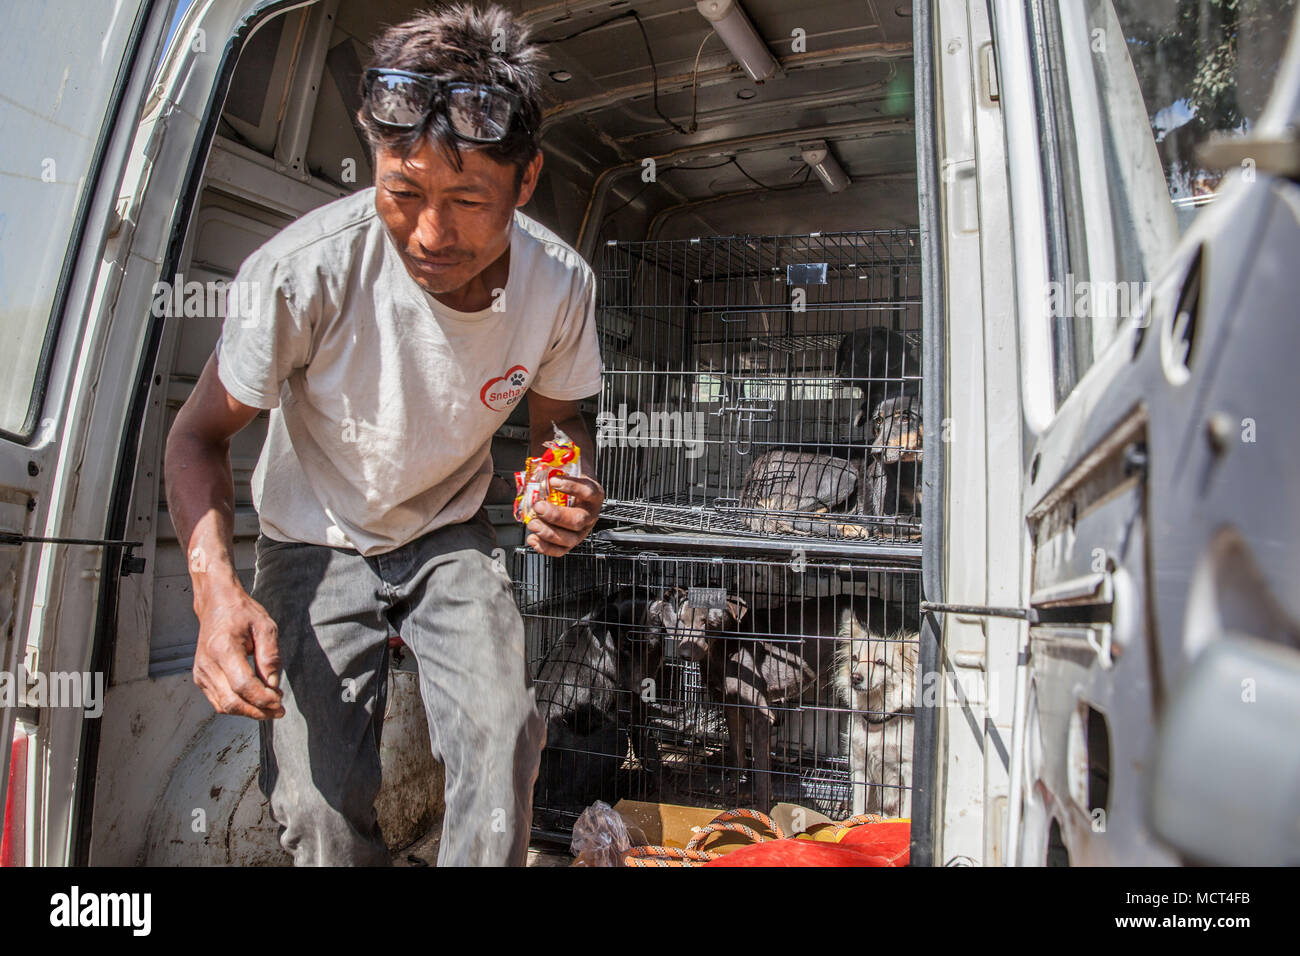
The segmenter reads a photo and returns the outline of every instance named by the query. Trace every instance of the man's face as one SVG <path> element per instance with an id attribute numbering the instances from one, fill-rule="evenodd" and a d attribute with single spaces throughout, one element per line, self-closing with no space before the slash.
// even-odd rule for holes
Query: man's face
<path id="1" fill-rule="evenodd" d="M 514 209 L 529 202 L 542 164 L 540 151 L 526 169 L 518 194 L 514 188 L 515 167 L 492 160 L 481 151 L 460 146 L 462 169 L 458 173 L 435 146 L 424 140 L 406 156 L 380 148 L 376 158 L 376 209 L 396 244 L 408 273 L 426 291 L 434 295 L 456 294 L 506 252 L 509 245 Z"/>

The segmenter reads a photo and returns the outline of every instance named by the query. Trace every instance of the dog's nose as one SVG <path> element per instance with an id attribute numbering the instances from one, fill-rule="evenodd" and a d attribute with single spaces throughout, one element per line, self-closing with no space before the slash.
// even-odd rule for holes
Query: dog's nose
<path id="1" fill-rule="evenodd" d="M 701 657 L 701 651 L 697 644 L 684 642 L 679 645 L 679 656 L 683 659 L 689 662 L 697 662 Z"/>
<path id="2" fill-rule="evenodd" d="M 855 687 L 862 685 L 865 681 L 864 677 L 861 673 L 855 672 L 851 676 L 851 682 Z"/>

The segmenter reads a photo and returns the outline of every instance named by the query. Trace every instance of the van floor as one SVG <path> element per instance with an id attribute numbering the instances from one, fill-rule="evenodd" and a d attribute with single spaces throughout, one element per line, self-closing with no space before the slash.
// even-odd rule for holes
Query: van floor
<path id="1" fill-rule="evenodd" d="M 434 866 L 436 862 L 441 836 L 441 818 L 426 835 L 407 848 L 392 853 L 394 866 L 403 867 Z M 526 867 L 563 867 L 571 865 L 572 857 L 567 853 L 559 851 L 553 846 L 537 844 L 529 847 L 526 863 Z"/>

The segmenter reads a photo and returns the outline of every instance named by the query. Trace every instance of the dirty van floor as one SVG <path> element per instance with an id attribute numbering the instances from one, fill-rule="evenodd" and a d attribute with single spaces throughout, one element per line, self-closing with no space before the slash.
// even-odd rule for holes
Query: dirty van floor
<path id="1" fill-rule="evenodd" d="M 441 820 L 425 836 L 409 847 L 393 853 L 394 866 L 405 867 L 435 866 L 441 835 Z M 571 864 L 572 858 L 569 854 L 552 845 L 535 844 L 529 847 L 526 867 L 565 867 Z"/>

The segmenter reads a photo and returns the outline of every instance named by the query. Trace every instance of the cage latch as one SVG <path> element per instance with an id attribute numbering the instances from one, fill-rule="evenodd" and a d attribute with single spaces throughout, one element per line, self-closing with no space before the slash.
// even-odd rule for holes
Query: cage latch
<path id="1" fill-rule="evenodd" d="M 742 402 L 732 405 L 724 404 L 719 413 L 734 415 L 734 427 L 731 438 L 737 455 L 748 455 L 752 446 L 753 424 L 758 423 L 768 423 L 773 420 L 774 404 L 770 399 L 763 402 Z M 745 436 L 742 441 L 742 430 Z"/>

